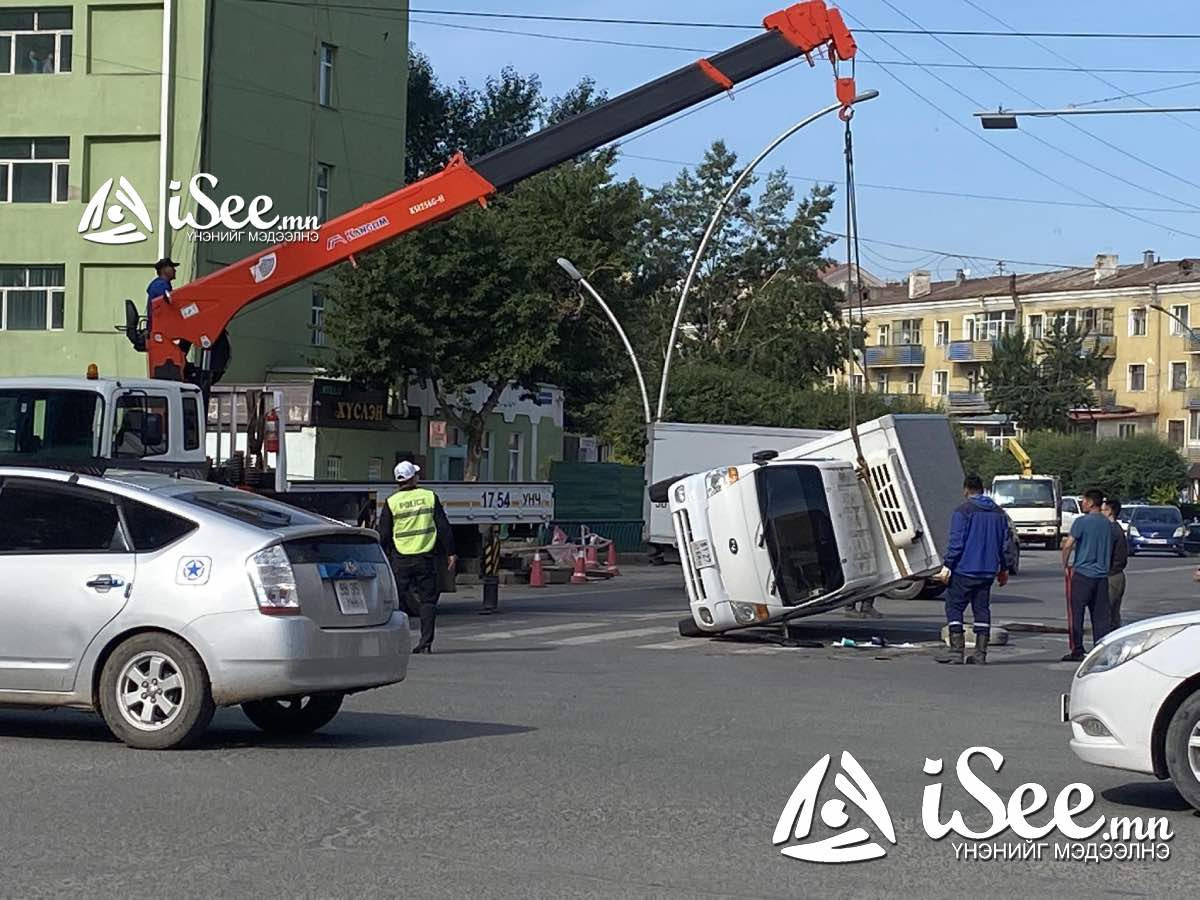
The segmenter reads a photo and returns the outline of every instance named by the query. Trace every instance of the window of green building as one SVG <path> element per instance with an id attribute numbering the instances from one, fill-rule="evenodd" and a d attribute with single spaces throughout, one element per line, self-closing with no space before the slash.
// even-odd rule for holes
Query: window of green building
<path id="1" fill-rule="evenodd" d="M 0 75 L 17 74 L 55 74 L 71 72 L 73 47 L 73 10 L 69 7 L 26 7 L 0 10 Z"/>
<path id="2" fill-rule="evenodd" d="M 24 331 L 61 330 L 64 325 L 65 288 L 65 266 L 0 265 L 0 331 Z"/>

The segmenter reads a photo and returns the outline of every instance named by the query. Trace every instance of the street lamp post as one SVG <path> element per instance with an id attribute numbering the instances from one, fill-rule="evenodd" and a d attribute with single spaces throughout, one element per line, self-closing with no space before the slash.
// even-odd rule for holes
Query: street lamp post
<path id="1" fill-rule="evenodd" d="M 984 130 L 1010 130 L 1019 128 L 1018 119 L 1024 117 L 1057 117 L 1107 115 L 1140 114 L 1154 113 L 1163 114 L 1200 112 L 1200 107 L 1190 106 L 1179 107 L 1140 107 L 1094 108 L 1072 107 L 1056 109 L 1008 110 L 1001 107 L 994 111 L 982 111 L 972 114 L 979 119 Z"/>
<path id="2" fill-rule="evenodd" d="M 604 312 L 617 332 L 631 360 L 642 397 L 644 417 L 647 427 L 651 422 L 651 412 L 647 389 L 640 365 L 633 347 L 615 314 L 602 297 L 573 264 L 569 259 L 559 258 L 556 262 L 581 290 L 585 291 L 594 299 Z"/>
<path id="3" fill-rule="evenodd" d="M 715 211 L 695 254 L 681 293 L 667 347 L 659 393 L 655 421 L 661 421 L 665 410 L 665 400 L 674 348 L 681 325 L 688 296 L 707 246 L 730 203 L 759 164 L 787 139 L 811 123 L 833 112 L 844 108 L 843 104 L 835 103 L 813 114 L 791 126 L 770 143 L 746 168 L 733 183 Z M 857 104 L 876 98 L 879 92 L 875 90 L 868 90 L 855 97 L 853 103 Z"/>

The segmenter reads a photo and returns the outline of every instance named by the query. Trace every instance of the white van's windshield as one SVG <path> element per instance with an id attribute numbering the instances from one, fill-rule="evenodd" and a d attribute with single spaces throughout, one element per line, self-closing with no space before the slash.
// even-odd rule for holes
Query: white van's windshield
<path id="1" fill-rule="evenodd" d="M 844 575 L 821 474 L 815 467 L 798 465 L 775 465 L 758 470 L 756 474 L 757 490 L 767 546 L 776 576 L 779 594 L 784 604 L 791 606 L 838 589 L 844 584 Z"/>
<path id="2" fill-rule="evenodd" d="M 0 390 L 0 460 L 16 465 L 55 460 L 74 461 L 99 457 L 105 400 L 96 391 L 6 388 Z"/>
<path id="3" fill-rule="evenodd" d="M 993 489 L 993 500 L 1002 508 L 1054 508 L 1055 502 L 1053 483 L 1045 480 L 1013 480 L 995 482 Z"/>

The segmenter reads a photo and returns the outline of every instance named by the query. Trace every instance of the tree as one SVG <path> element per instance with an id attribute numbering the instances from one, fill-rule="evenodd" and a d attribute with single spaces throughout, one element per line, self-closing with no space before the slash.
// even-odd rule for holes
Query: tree
<path id="1" fill-rule="evenodd" d="M 1087 487 L 1094 487 L 1126 500 L 1147 498 L 1165 487 L 1173 487 L 1177 492 L 1187 485 L 1187 465 L 1177 451 L 1155 436 L 1145 435 L 1126 439 L 1101 441 L 1092 445 L 1083 460 L 1080 473 L 1086 473 Z"/>
<path id="2" fill-rule="evenodd" d="M 847 340 L 840 313 L 841 293 L 819 281 L 819 272 L 828 263 L 823 254 L 832 242 L 821 230 L 832 208 L 832 187 L 819 187 L 798 201 L 783 169 L 768 174 L 757 197 L 753 192 L 755 180 L 751 178 L 731 202 L 711 240 L 692 288 L 677 354 L 680 364 L 695 360 L 745 370 L 802 387 L 818 384 L 845 360 Z M 674 180 L 651 193 L 651 212 L 645 235 L 646 252 L 637 287 L 648 299 L 643 331 L 652 358 L 662 360 L 679 297 L 694 254 L 718 204 L 740 173 L 737 156 L 718 140 L 695 171 L 683 170 Z"/>
<path id="3" fill-rule="evenodd" d="M 410 376 L 432 386 L 442 415 L 467 435 L 466 480 L 476 479 L 486 421 L 511 383 L 533 390 L 539 382 L 553 381 L 586 404 L 615 369 L 612 330 L 582 306 L 554 261 L 559 253 L 600 267 L 594 282 L 614 295 L 613 279 L 635 267 L 637 225 L 643 220 L 643 193 L 637 182 L 617 182 L 612 173 L 613 153 L 599 153 L 539 175 L 494 200 L 488 210 L 465 211 L 443 223 L 409 235 L 360 260 L 357 269 L 342 270 L 325 326 L 332 345 L 328 366 L 334 373 L 377 385 L 391 385 Z M 601 98 L 589 80 L 548 105 L 541 100 L 537 80 L 507 70 L 477 91 L 464 84 L 446 89 L 437 83 L 426 63 L 417 63 L 416 89 L 424 127 L 448 136 L 431 142 L 428 135 L 414 134 L 411 161 L 415 175 L 441 163 L 449 147 L 465 148 L 474 156 L 522 136 L 547 108 L 545 122 L 580 111 Z M 583 374 L 595 372 L 590 386 Z"/>
<path id="4" fill-rule="evenodd" d="M 1020 329 L 1000 336 L 993 344 L 992 359 L 983 365 L 982 374 L 988 402 L 999 412 L 1006 414 L 1028 431 L 1043 430 L 1066 431 L 1069 426 L 1071 410 L 1093 406 L 1095 385 L 1107 372 L 1110 362 L 1102 357 L 1099 348 L 1086 348 L 1087 333 L 1070 325 L 1048 329 L 1040 343 L 1033 341 Z"/>
<path id="5" fill-rule="evenodd" d="M 844 390 L 801 388 L 740 367 L 731 368 L 717 363 L 692 361 L 681 366 L 674 377 L 667 419 L 677 422 L 699 422 L 711 424 L 842 430 L 849 427 L 849 393 Z M 634 409 L 640 409 L 640 398 L 628 387 L 611 406 L 611 418 L 604 434 L 614 445 L 614 454 L 619 461 L 634 464 L 644 463 L 645 429 Z M 891 413 L 928 411 L 918 398 L 885 397 L 877 394 L 855 394 L 857 420 L 863 422 Z"/>
<path id="6" fill-rule="evenodd" d="M 987 441 L 978 439 L 965 439 L 956 431 L 960 460 L 965 474 L 969 475 L 974 474 L 980 477 L 987 489 L 997 474 L 1018 474 L 1021 468 L 1011 454 L 1002 449 L 995 447 Z"/>

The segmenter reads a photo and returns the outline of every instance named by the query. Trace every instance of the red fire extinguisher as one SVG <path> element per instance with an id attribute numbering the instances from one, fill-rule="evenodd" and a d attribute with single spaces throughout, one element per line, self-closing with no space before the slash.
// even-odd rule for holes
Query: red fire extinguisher
<path id="1" fill-rule="evenodd" d="M 267 453 L 278 453 L 279 447 L 278 417 L 276 409 L 270 409 L 265 418 L 264 440 L 265 444 L 265 449 Z"/>

